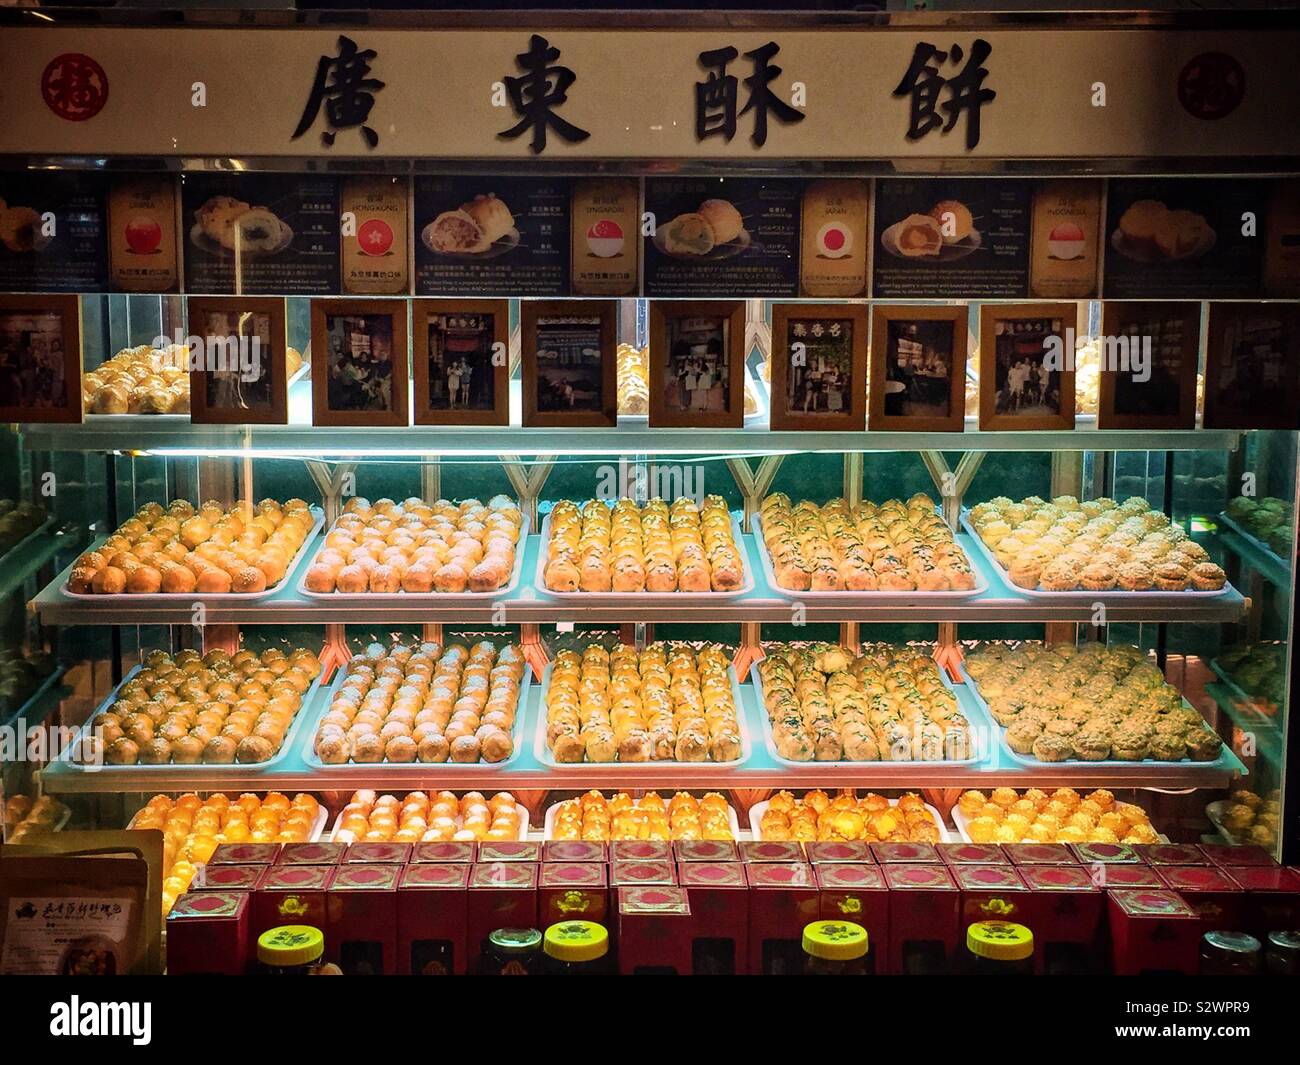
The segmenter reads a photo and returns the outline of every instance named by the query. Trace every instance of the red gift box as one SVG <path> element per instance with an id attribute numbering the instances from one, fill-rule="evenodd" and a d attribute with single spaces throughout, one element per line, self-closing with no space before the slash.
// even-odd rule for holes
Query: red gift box
<path id="1" fill-rule="evenodd" d="M 889 951 L 889 892 L 883 870 L 874 864 L 824 863 L 813 867 L 819 891 L 819 918 L 824 919 L 838 919 L 851 921 L 864 927 L 868 934 L 868 969 L 874 972 L 885 972 Z"/>
<path id="2" fill-rule="evenodd" d="M 932 844 L 921 842 L 880 842 L 869 844 L 877 864 L 942 864 L 942 860 L 936 847 Z"/>
<path id="3" fill-rule="evenodd" d="M 669 886 L 676 886 L 675 869 L 671 861 L 660 861 L 616 860 L 611 863 L 610 888 L 616 888 L 630 886 L 646 886 L 650 885 Z"/>
<path id="4" fill-rule="evenodd" d="M 899 974 L 944 973 L 958 946 L 960 893 L 948 867 L 940 863 L 919 865 L 891 864 L 882 867 L 891 895 L 889 902 L 890 922 L 888 972 Z"/>
<path id="5" fill-rule="evenodd" d="M 1142 864 L 1105 864 L 1082 867 L 1094 885 L 1102 890 L 1117 889 L 1161 889 L 1167 886 L 1153 867 Z"/>
<path id="6" fill-rule="evenodd" d="M 355 842 L 348 845 L 342 859 L 342 864 L 406 864 L 410 860 L 412 845 L 408 843 L 382 842 Z"/>
<path id="7" fill-rule="evenodd" d="M 470 971 L 478 971 L 484 945 L 492 931 L 501 928 L 533 928 L 538 926 L 538 865 L 512 862 L 476 863 L 471 869 L 467 899 L 466 940 Z"/>
<path id="8" fill-rule="evenodd" d="M 1201 927 L 1197 914 L 1177 893 L 1166 890 L 1133 889 L 1107 891 L 1108 912 L 1111 946 L 1111 965 L 1113 973 L 1120 976 L 1165 973 L 1195 974 L 1197 970 Z"/>
<path id="9" fill-rule="evenodd" d="M 803 848 L 800 842 L 792 840 L 780 841 L 758 841 L 750 840 L 739 843 L 742 862 L 749 864 L 802 862 L 805 858 Z"/>
<path id="10" fill-rule="evenodd" d="M 609 890 L 605 865 L 589 862 L 558 862 L 541 864 L 539 876 L 538 897 L 539 917 L 542 927 L 569 919 L 582 919 L 605 925 L 608 908 Z"/>
<path id="11" fill-rule="evenodd" d="M 818 918 L 820 900 L 812 866 L 801 862 L 773 863 L 763 862 L 745 865 L 746 877 L 750 886 L 749 905 L 749 973 L 767 975 L 801 974 L 803 970 L 802 932 L 805 926 Z"/>
<path id="12" fill-rule="evenodd" d="M 217 846 L 207 861 L 207 865 L 228 865 L 235 864 L 268 865 L 275 864 L 281 847 L 279 843 L 222 843 Z"/>
<path id="13" fill-rule="evenodd" d="M 287 843 L 282 845 L 276 864 L 283 865 L 335 865 L 340 863 L 347 845 L 342 843 L 317 842 L 307 843 Z"/>
<path id="14" fill-rule="evenodd" d="M 677 870 L 679 885 L 687 890 L 692 915 L 690 938 L 691 944 L 689 972 L 695 975 L 722 975 L 745 974 L 748 964 L 749 890 L 744 865 L 738 862 L 697 862 L 682 863 Z"/>
<path id="15" fill-rule="evenodd" d="M 635 886 L 618 888 L 618 961 L 620 974 L 689 974 L 692 970 L 692 928 L 694 921 L 687 891 L 683 888 L 668 886 Z"/>
<path id="16" fill-rule="evenodd" d="M 1216 865 L 1223 868 L 1235 866 L 1277 866 L 1278 862 L 1272 853 L 1261 847 L 1253 845 L 1203 844 L 1198 844 L 1203 853 Z"/>
<path id="17" fill-rule="evenodd" d="M 1202 932 L 1217 930 L 1231 930 L 1239 927 L 1244 891 L 1224 870 L 1212 865 L 1192 865 L 1188 866 L 1160 866 L 1156 870 L 1169 888 L 1178 892 L 1202 919 Z"/>
<path id="18" fill-rule="evenodd" d="M 478 845 L 477 861 L 481 864 L 500 862 L 511 862 L 535 864 L 541 862 L 541 842 L 536 840 L 510 840 L 508 841 L 481 841 Z"/>
<path id="19" fill-rule="evenodd" d="M 1041 864 L 1020 867 L 1017 871 L 1030 891 L 1022 909 L 1023 921 L 1033 931 L 1035 939 L 1035 969 L 1043 974 L 1071 970 L 1075 972 L 1094 972 L 1098 966 L 1095 954 L 1102 915 L 1103 895 L 1093 880 L 1090 870 L 1077 864 Z M 1142 866 L 1100 867 L 1106 869 L 1153 871 Z"/>
<path id="20" fill-rule="evenodd" d="M 414 844 L 409 860 L 410 864 L 444 864 L 448 863 L 471 864 L 475 861 L 476 847 L 475 841 L 435 841 Z"/>
<path id="21" fill-rule="evenodd" d="M 805 847 L 808 861 L 813 865 L 840 863 L 859 864 L 875 864 L 875 860 L 871 852 L 870 845 L 864 841 L 817 841 L 807 843 Z"/>
<path id="22" fill-rule="evenodd" d="M 404 975 L 442 975 L 466 973 L 468 964 L 466 943 L 467 899 L 470 865 L 463 863 L 420 863 L 407 866 L 402 872 L 397 890 L 397 971 Z"/>
<path id="23" fill-rule="evenodd" d="M 550 840 L 543 843 L 542 856 L 542 863 L 571 862 L 607 863 L 609 859 L 607 843 L 600 841 L 572 840 Z"/>
<path id="24" fill-rule="evenodd" d="M 661 840 L 619 840 L 609 842 L 609 861 L 659 861 L 672 862 L 672 846 L 670 842 Z"/>
<path id="25" fill-rule="evenodd" d="M 264 865 L 219 865 L 202 867 L 195 878 L 194 889 L 201 889 L 233 891 L 252 891 L 256 889 L 265 871 L 268 867 Z"/>
<path id="26" fill-rule="evenodd" d="M 1012 864 L 999 845 L 962 842 L 938 844 L 936 848 L 942 861 L 950 866 L 963 865 L 1008 865 Z"/>
<path id="27" fill-rule="evenodd" d="M 1264 942 L 1269 932 L 1293 929 L 1300 926 L 1300 873 L 1289 867 L 1254 865 L 1228 867 L 1226 871 L 1235 883 L 1241 886 L 1246 892 L 1241 911 L 1244 930 Z"/>
<path id="28" fill-rule="evenodd" d="M 168 975 L 243 975 L 248 969 L 248 927 L 250 894 L 245 891 L 190 891 L 178 897 L 167 918 L 166 967 Z"/>
<path id="29" fill-rule="evenodd" d="M 960 890 L 960 927 L 964 928 L 973 923 L 986 920 L 1021 921 L 1028 888 L 1012 865 L 963 865 L 951 866 L 950 871 Z"/>
<path id="30" fill-rule="evenodd" d="M 1120 843 L 1073 843 L 1068 845 L 1081 865 L 1092 867 L 1145 864 L 1133 846 Z"/>
<path id="31" fill-rule="evenodd" d="M 347 975 L 391 975 L 397 971 L 397 885 L 404 867 L 396 864 L 375 864 L 339 865 L 326 894 L 327 918 L 326 951 L 330 960 L 336 962 Z"/>
<path id="32" fill-rule="evenodd" d="M 337 867 L 330 865 L 278 865 L 267 868 L 254 894 L 252 916 L 249 932 L 251 944 L 264 932 L 279 926 L 296 924 L 313 926 L 325 932 L 327 924 L 326 894 Z"/>
<path id="33" fill-rule="evenodd" d="M 739 848 L 735 842 L 728 840 L 676 840 L 673 845 L 674 859 L 678 864 L 690 862 L 736 862 L 740 861 Z"/>
<path id="34" fill-rule="evenodd" d="M 1178 843 L 1134 844 L 1139 857 L 1148 864 L 1154 866 L 1181 866 L 1208 865 L 1212 864 L 1198 845 Z"/>
<path id="35" fill-rule="evenodd" d="M 1067 845 L 1056 843 L 1018 843 L 1004 845 L 1003 850 L 1013 865 L 1017 866 L 1060 865 L 1078 865 L 1077 859 Z"/>

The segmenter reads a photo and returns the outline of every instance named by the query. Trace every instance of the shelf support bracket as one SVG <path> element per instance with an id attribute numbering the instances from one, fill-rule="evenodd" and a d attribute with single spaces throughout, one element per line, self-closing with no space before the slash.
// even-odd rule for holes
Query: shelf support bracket
<path id="1" fill-rule="evenodd" d="M 742 528 L 746 532 L 751 532 L 751 517 L 757 512 L 763 497 L 767 494 L 784 459 L 784 455 L 768 455 L 761 458 L 756 470 L 750 466 L 748 460 L 742 457 L 733 457 L 726 460 L 733 477 L 744 498 L 744 508 Z"/>

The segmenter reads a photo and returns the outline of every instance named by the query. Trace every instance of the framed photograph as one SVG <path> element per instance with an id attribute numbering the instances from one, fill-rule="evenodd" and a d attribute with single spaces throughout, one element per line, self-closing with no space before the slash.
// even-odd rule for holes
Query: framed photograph
<path id="1" fill-rule="evenodd" d="M 521 302 L 523 421 L 524 426 L 615 428 L 617 417 L 617 373 L 616 350 L 617 300 L 542 300 Z"/>
<path id="2" fill-rule="evenodd" d="M 408 375 L 406 302 L 402 300 L 328 300 L 312 300 L 312 352 L 313 424 L 343 426 L 408 426 Z"/>
<path id="3" fill-rule="evenodd" d="M 507 300 L 455 300 L 417 299 L 412 301 L 413 371 L 415 386 L 414 423 L 428 425 L 509 425 L 509 308 Z"/>
<path id="4" fill-rule="evenodd" d="M 962 432 L 964 428 L 968 314 L 966 306 L 874 306 L 872 313 L 869 428 L 873 430 Z"/>
<path id="5" fill-rule="evenodd" d="M 1218 429 L 1300 429 L 1300 303 L 1216 303 L 1209 306 L 1203 427 Z"/>
<path id="6" fill-rule="evenodd" d="M 771 402 L 770 425 L 773 430 L 804 431 L 825 431 L 864 430 L 866 419 L 866 379 L 868 316 L 866 305 L 838 304 L 776 304 L 772 308 Z"/>
<path id="7" fill-rule="evenodd" d="M 742 428 L 744 420 L 744 371 L 745 309 L 742 301 L 710 302 L 691 301 L 649 304 L 650 363 L 649 368 L 649 427 L 672 427 Z"/>
<path id="8" fill-rule="evenodd" d="M 271 297 L 188 297 L 186 303 L 189 335 L 202 343 L 198 352 L 191 348 L 190 365 L 191 421 L 195 423 L 248 424 L 284 424 L 287 420 L 287 386 L 285 308 L 283 299 Z"/>
<path id="9" fill-rule="evenodd" d="M 1016 305 L 983 304 L 980 313 L 980 401 L 979 426 L 981 430 L 1056 430 L 1073 428 L 1075 411 L 1073 342 L 1077 331 L 1077 305 L 1073 303 Z"/>
<path id="10" fill-rule="evenodd" d="M 1194 429 L 1196 422 L 1196 392 L 1200 345 L 1201 304 L 1195 302 L 1107 301 L 1103 304 L 1098 429 Z"/>
<path id="11" fill-rule="evenodd" d="M 39 422 L 78 423 L 82 421 L 80 304 L 77 295 L 0 295 L 0 422 L 35 423 Z"/>

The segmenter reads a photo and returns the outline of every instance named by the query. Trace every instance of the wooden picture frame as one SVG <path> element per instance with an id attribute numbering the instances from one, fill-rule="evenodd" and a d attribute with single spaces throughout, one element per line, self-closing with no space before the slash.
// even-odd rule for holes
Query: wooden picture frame
<path id="1" fill-rule="evenodd" d="M 207 329 L 209 317 L 224 316 L 228 322 L 246 314 L 264 316 L 268 321 L 267 354 L 260 355 L 261 344 L 258 340 L 259 359 L 270 384 L 268 406 L 246 407 L 213 403 L 208 390 L 215 380 L 213 367 L 189 368 L 191 422 L 198 424 L 286 424 L 288 377 L 286 359 L 287 342 L 285 304 L 281 297 L 219 297 L 193 296 L 186 298 L 187 329 L 190 335 L 204 340 L 215 335 Z M 204 351 L 215 359 L 228 359 L 221 349 Z M 237 335 L 227 330 L 220 335 L 229 337 Z"/>
<path id="2" fill-rule="evenodd" d="M 80 298 L 73 294 L 0 295 L 0 423 L 81 423 L 83 418 Z M 61 369 L 61 380 L 53 375 L 55 365 Z M 58 319 L 41 323 L 37 319 Z"/>
<path id="3" fill-rule="evenodd" d="M 414 422 L 418 425 L 509 425 L 509 390 L 510 372 L 509 349 L 509 301 L 505 299 L 457 299 L 417 298 L 412 301 L 412 346 L 414 393 Z M 431 327 L 436 317 L 463 317 L 462 325 L 469 329 L 477 318 L 491 316 L 491 324 L 478 331 L 486 335 L 487 352 L 471 352 L 475 365 L 469 367 L 471 383 L 475 376 L 492 381 L 491 406 L 474 409 L 467 407 L 433 407 L 432 388 L 438 381 L 431 372 Z M 448 371 L 446 390 L 462 391 L 462 376 Z"/>
<path id="4" fill-rule="evenodd" d="M 868 336 L 868 310 L 865 304 L 776 303 L 772 307 L 772 337 L 770 357 L 770 429 L 781 431 L 864 431 L 866 424 L 866 387 Z M 806 349 L 820 344 L 820 337 L 829 336 L 834 344 L 840 335 L 834 331 L 844 321 L 850 326 L 847 340 L 848 376 L 847 387 L 826 387 L 827 411 L 816 410 L 821 400 L 815 390 L 810 395 L 806 386 L 816 375 L 824 380 L 824 369 L 818 369 L 813 361 L 818 356 Z M 796 332 L 804 322 L 831 322 L 832 327 L 817 332 L 807 329 L 801 338 Z M 789 396 L 792 385 L 803 390 L 805 407 L 811 399 L 813 411 L 801 410 L 797 398 Z M 803 343 L 802 366 L 794 366 L 795 345 Z M 810 371 L 800 379 L 800 370 Z M 835 411 L 831 409 L 832 402 L 839 405 Z"/>
<path id="5" fill-rule="evenodd" d="M 523 398 L 523 424 L 527 426 L 569 428 L 615 428 L 617 423 L 617 368 L 616 347 L 618 303 L 612 300 L 522 300 L 520 314 Z M 599 336 L 600 362 L 598 373 L 586 375 L 600 383 L 600 395 L 596 403 L 581 409 L 574 407 L 563 409 L 541 401 L 538 391 L 541 385 L 548 382 L 548 369 L 540 365 L 541 343 L 547 339 L 547 333 L 563 323 L 565 319 L 597 320 L 589 327 Z"/>
<path id="6" fill-rule="evenodd" d="M 345 299 L 321 298 L 311 301 L 313 425 L 403 427 L 408 426 L 408 358 L 407 303 L 405 299 Z M 391 348 L 390 406 L 383 408 L 354 409 L 331 403 L 331 391 L 337 397 L 347 389 L 343 378 L 335 374 L 333 364 L 338 354 L 331 343 L 331 322 L 341 318 L 368 319 L 373 317 L 392 321 L 388 331 Z"/>
<path id="7" fill-rule="evenodd" d="M 870 366 L 870 396 L 868 429 L 877 431 L 963 432 L 965 417 L 965 387 L 968 335 L 968 308 L 962 304 L 937 306 L 878 304 L 872 307 Z M 890 380 L 890 326 L 894 323 L 914 323 L 918 326 L 936 323 L 930 341 L 942 336 L 948 343 L 947 414 L 892 414 L 887 411 L 887 400 L 893 383 L 905 394 L 913 383 L 918 391 L 931 384 L 929 391 L 936 397 L 944 393 L 937 380 L 923 381 L 917 377 L 935 378 L 933 374 L 915 374 L 910 385 Z M 926 335 L 930 330 L 918 329 L 913 344 L 924 352 Z"/>
<path id="8" fill-rule="evenodd" d="M 651 301 L 649 305 L 649 427 L 698 428 L 742 428 L 744 423 L 745 345 L 745 305 L 743 301 Z M 719 347 L 725 347 L 727 362 L 726 373 L 728 404 L 723 410 L 694 409 L 670 406 L 665 400 L 670 374 L 679 379 L 679 395 L 687 395 L 686 381 L 705 381 L 705 387 L 690 390 L 692 397 L 687 402 L 711 403 L 716 383 L 710 383 L 715 376 L 706 359 L 689 351 L 693 363 L 704 373 L 688 374 L 680 367 L 673 370 L 674 346 L 691 343 L 675 334 L 684 322 L 716 319 L 725 328 L 726 337 Z M 699 392 L 707 392 L 701 399 Z"/>
<path id="9" fill-rule="evenodd" d="M 1201 303 L 1185 301 L 1107 301 L 1102 306 L 1101 364 L 1097 429 L 1194 429 L 1196 424 L 1196 395 L 1201 333 Z M 1133 375 L 1132 344 L 1150 345 L 1149 358 L 1177 358 L 1172 374 L 1157 373 L 1157 366 L 1149 367 L 1150 380 L 1125 382 Z M 1122 411 L 1140 399 L 1133 390 L 1150 388 L 1148 395 L 1172 396 L 1177 400 L 1175 409 L 1166 413 Z M 1158 326 L 1158 335 L 1153 335 L 1152 325 Z M 1130 359 L 1127 368 L 1122 360 Z"/>
<path id="10" fill-rule="evenodd" d="M 1074 428 L 1075 394 L 1074 353 L 1066 339 L 1077 335 L 1078 305 L 1071 303 L 1011 304 L 984 303 L 980 309 L 980 390 L 979 429 L 987 431 L 1065 430 Z M 1054 412 L 1022 414 L 999 410 L 999 396 L 1007 384 L 998 378 L 998 339 L 1013 337 L 1004 327 L 1009 326 L 1025 330 L 1020 356 L 1026 369 L 1032 368 L 1035 359 L 1039 368 L 1048 355 L 1041 338 L 1056 334 L 1061 338 L 1063 365 L 1056 380 L 1057 401 Z M 1020 388 L 1010 395 L 1023 396 L 1030 384 L 1026 378 Z M 1046 323 L 1045 328 L 1032 329 L 1037 323 Z M 1045 387 L 1051 390 L 1050 376 Z"/>
<path id="11" fill-rule="evenodd" d="M 1206 334 L 1206 382 L 1202 426 L 1208 429 L 1270 429 L 1293 430 L 1300 428 L 1300 303 L 1267 302 L 1210 302 Z M 1271 366 L 1259 366 L 1261 381 L 1246 380 L 1235 397 L 1223 389 L 1224 372 L 1237 369 L 1237 359 L 1229 349 L 1230 345 L 1245 340 L 1237 335 L 1251 318 L 1264 323 L 1274 323 L 1281 334 L 1274 339 L 1267 333 L 1257 333 L 1250 343 L 1257 348 L 1267 341 L 1278 353 Z"/>

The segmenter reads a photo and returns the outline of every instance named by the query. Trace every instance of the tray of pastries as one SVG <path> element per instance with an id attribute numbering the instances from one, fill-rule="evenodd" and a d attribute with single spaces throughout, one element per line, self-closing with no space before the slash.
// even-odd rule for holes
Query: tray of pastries
<path id="1" fill-rule="evenodd" d="M 1020 593 L 1032 597 L 1094 600 L 1099 593 L 1142 597 L 1144 602 L 1176 602 L 1188 596 L 1215 597 L 1231 592 L 1224 570 L 1210 559 L 1204 548 L 1190 539 L 1185 529 L 1138 496 L 1118 502 L 1107 497 L 1081 502 L 1072 496 L 1058 496 L 1049 501 L 1032 495 L 1019 502 L 999 496 L 963 512 L 962 523 L 997 573 Z"/>
<path id="2" fill-rule="evenodd" d="M 231 654 L 218 648 L 201 655 L 191 648 L 176 652 L 150 651 L 96 710 L 58 757 L 88 772 L 109 773 L 128 767 L 132 772 L 206 771 L 213 765 L 239 764 L 244 770 L 261 770 L 278 765 L 293 745 L 307 716 L 301 710 L 317 691 L 322 668 L 318 657 L 308 649 L 270 647 L 258 653 L 246 648 Z"/>
<path id="3" fill-rule="evenodd" d="M 964 681 L 998 728 L 1000 742 L 1011 759 L 1027 767 L 1048 764 L 1100 767 L 1141 762 L 1155 770 L 1161 763 L 1196 763 L 1215 769 L 1242 768 L 1237 758 L 1175 687 L 1168 683 L 1153 657 L 1136 646 L 1093 643 L 1059 645 L 988 643 L 968 654 L 960 668 Z"/>
<path id="4" fill-rule="evenodd" d="M 184 499 L 166 505 L 147 503 L 111 535 L 80 556 L 69 569 L 63 591 L 67 596 L 97 601 L 172 604 L 181 599 L 198 602 L 252 601 L 273 594 L 300 562 L 323 519 L 323 512 L 296 498 L 282 503 L 270 499 L 227 507 L 211 500 L 196 507 Z"/>
<path id="5" fill-rule="evenodd" d="M 373 502 L 354 496 L 325 535 L 322 547 L 301 578 L 298 590 L 307 597 L 337 601 L 375 601 L 378 596 L 396 596 L 403 600 L 421 596 L 441 602 L 489 600 L 514 591 L 519 582 L 528 523 L 516 503 L 503 495 L 484 503 L 476 499 L 427 502 L 411 497 L 399 503 L 386 498 Z"/>
<path id="6" fill-rule="evenodd" d="M 722 647 L 655 642 L 640 650 L 624 644 L 609 650 L 593 644 L 581 651 L 561 650 L 546 670 L 534 749 L 538 762 L 557 771 L 572 769 L 589 775 L 598 765 L 621 777 L 639 770 L 659 771 L 665 761 L 712 771 L 721 766 L 736 766 L 747 760 L 750 749 L 736 673 Z"/>
<path id="7" fill-rule="evenodd" d="M 527 838 L 529 811 L 508 792 L 497 792 L 487 799 L 482 792 L 470 791 L 458 798 L 454 792 L 413 791 L 400 798 L 391 794 L 378 794 L 369 788 L 356 790 L 335 820 L 329 838 L 333 842 L 385 842 L 408 843 L 454 841 L 522 841 Z"/>
<path id="8" fill-rule="evenodd" d="M 755 840 L 812 842 L 821 841 L 910 842 L 950 842 L 950 836 L 938 811 L 912 791 L 892 800 L 872 791 L 859 799 L 852 792 L 831 798 L 825 791 L 816 788 L 798 799 L 789 791 L 780 791 L 772 799 L 754 804 L 749 811 L 751 831 Z"/>
<path id="9" fill-rule="evenodd" d="M 976 571 L 928 496 L 918 493 L 906 501 L 864 502 L 852 506 L 840 498 L 821 505 L 806 500 L 796 504 L 782 492 L 765 497 L 753 522 L 761 564 L 770 587 L 794 598 L 842 602 L 857 598 L 876 603 L 888 596 L 911 603 L 924 598 L 966 599 L 987 590 L 987 583 Z"/>
<path id="10" fill-rule="evenodd" d="M 566 500 L 557 501 L 544 519 L 536 575 L 537 587 L 553 598 L 580 601 L 672 602 L 684 594 L 706 600 L 728 600 L 753 590 L 754 578 L 746 559 L 740 526 L 721 497 L 710 495 L 701 504 L 682 496 L 671 503 L 657 497 L 641 505 L 626 497 L 612 504 L 594 498 L 581 504 Z"/>
<path id="11" fill-rule="evenodd" d="M 1108 789 L 1096 789 L 1082 796 L 1072 787 L 1049 789 L 1032 788 L 1019 792 L 1011 787 L 999 787 L 986 791 L 972 789 L 962 793 L 952 811 L 953 821 L 961 840 L 983 844 L 1046 843 L 1114 843 L 1145 844 L 1169 841 L 1154 829 L 1145 810 L 1135 804 L 1118 801 Z"/>
<path id="12" fill-rule="evenodd" d="M 483 640 L 468 646 L 462 643 L 374 644 L 352 658 L 332 687 L 305 759 L 310 767 L 373 772 L 373 767 L 449 762 L 486 768 L 511 764 L 517 756 L 516 723 L 532 679 L 519 646 Z"/>
<path id="13" fill-rule="evenodd" d="M 547 809 L 544 821 L 544 840 L 620 841 L 625 840 L 736 840 L 739 836 L 739 823 L 735 811 L 721 793 L 711 792 L 699 797 L 680 791 L 666 799 L 653 790 L 636 799 L 625 792 L 618 792 L 607 798 L 599 791 L 591 790 L 578 797 L 554 804 Z"/>
<path id="14" fill-rule="evenodd" d="M 812 763 L 831 768 L 850 767 L 863 762 L 977 764 L 989 753 L 981 741 L 988 726 L 982 722 L 972 723 L 961 710 L 952 684 L 927 650 L 904 646 L 874 645 L 857 655 L 834 644 L 768 645 L 764 657 L 751 666 L 751 678 L 768 721 L 765 737 L 770 755 L 782 765 L 805 767 Z"/>

